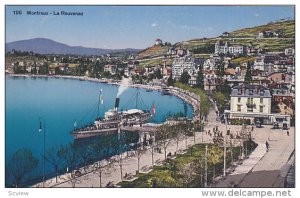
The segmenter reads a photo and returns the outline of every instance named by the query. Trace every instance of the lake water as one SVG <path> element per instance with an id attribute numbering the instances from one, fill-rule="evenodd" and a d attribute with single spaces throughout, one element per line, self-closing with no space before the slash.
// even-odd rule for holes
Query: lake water
<path id="1" fill-rule="evenodd" d="M 100 116 L 103 116 L 106 110 L 113 108 L 118 89 L 118 86 L 94 82 L 60 78 L 50 78 L 18 77 L 6 76 L 5 117 L 5 144 L 6 162 L 10 159 L 11 155 L 17 150 L 21 148 L 26 148 L 30 149 L 35 157 L 39 158 L 40 162 L 38 167 L 30 174 L 34 176 L 43 174 L 42 173 L 43 134 L 38 132 L 39 126 L 39 118 L 45 119 L 46 129 L 46 149 L 55 146 L 62 144 L 67 144 L 74 141 L 70 133 L 73 128 L 75 119 L 79 127 L 93 122 L 97 113 L 97 107 L 100 89 L 103 89 L 103 94 L 104 104 L 100 106 Z M 120 97 L 120 109 L 128 109 L 137 107 L 141 109 L 146 109 L 150 110 L 153 103 L 156 109 L 156 114 L 151 122 L 162 123 L 170 114 L 181 113 L 185 113 L 187 117 L 192 117 L 192 107 L 186 104 L 180 99 L 172 95 L 163 95 L 157 91 L 148 92 L 144 89 L 128 88 Z M 48 174 L 52 171 L 50 164 L 46 163 Z M 135 99 L 138 92 L 138 100 Z"/>

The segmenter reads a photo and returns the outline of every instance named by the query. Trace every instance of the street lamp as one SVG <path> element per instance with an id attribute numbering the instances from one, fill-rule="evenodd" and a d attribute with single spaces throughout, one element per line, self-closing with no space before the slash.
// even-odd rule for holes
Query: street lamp
<path id="1" fill-rule="evenodd" d="M 227 131 L 228 118 L 226 114 L 225 116 L 226 129 L 226 133 L 223 135 L 225 135 L 224 140 L 224 166 L 223 170 L 224 168 L 223 172 L 223 176 L 226 177 L 226 145 L 227 137 L 228 129 Z"/>
<path id="2" fill-rule="evenodd" d="M 40 117 L 39 120 L 39 127 L 38 132 L 42 133 L 43 131 L 43 186 L 44 188 L 45 180 L 45 147 L 46 139 L 45 141 L 46 135 L 45 136 L 46 130 L 46 124 L 45 120 Z"/>
<path id="3" fill-rule="evenodd" d="M 206 188 L 207 187 L 208 173 L 208 163 L 207 165 L 208 159 L 208 148 L 206 143 L 205 148 L 205 180 L 204 187 Z"/>

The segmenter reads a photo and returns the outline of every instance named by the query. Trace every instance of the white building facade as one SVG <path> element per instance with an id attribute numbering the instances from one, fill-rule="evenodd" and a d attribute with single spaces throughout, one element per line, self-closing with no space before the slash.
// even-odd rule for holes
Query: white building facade
<path id="1" fill-rule="evenodd" d="M 271 99 L 272 97 L 269 89 L 261 85 L 252 85 L 244 84 L 232 88 L 231 94 L 230 113 L 230 118 L 238 118 L 249 119 L 253 121 L 258 119 L 265 123 L 272 123 L 273 119 L 273 115 L 271 113 Z"/>
<path id="2" fill-rule="evenodd" d="M 187 71 L 190 76 L 196 75 L 198 71 L 198 69 L 195 62 L 194 58 L 189 56 L 184 56 L 182 57 L 178 57 L 174 58 L 172 66 L 172 74 L 173 78 L 178 80 L 181 76 L 184 71 Z"/>
<path id="3" fill-rule="evenodd" d="M 247 49 L 246 46 L 240 45 L 232 45 L 228 42 L 227 41 L 224 43 L 221 41 L 217 41 L 215 44 L 215 54 L 227 54 L 227 53 L 235 55 L 242 55 L 247 53 Z"/>

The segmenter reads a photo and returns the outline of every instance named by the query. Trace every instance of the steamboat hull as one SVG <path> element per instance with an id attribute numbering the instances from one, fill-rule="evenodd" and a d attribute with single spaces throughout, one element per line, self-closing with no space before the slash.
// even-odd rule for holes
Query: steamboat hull
<path id="1" fill-rule="evenodd" d="M 74 138 L 75 139 L 79 139 L 93 137 L 97 136 L 106 135 L 114 134 L 118 133 L 118 128 L 108 128 L 110 129 L 100 130 L 88 130 L 84 131 L 74 132 L 71 133 Z"/>
<path id="2" fill-rule="evenodd" d="M 115 108 L 105 112 L 104 120 L 95 120 L 94 124 L 78 129 L 73 130 L 71 133 L 75 140 L 76 139 L 88 138 L 103 135 L 108 135 L 118 133 L 119 130 L 121 130 L 121 127 L 128 127 L 126 126 L 132 127 L 135 125 L 140 125 L 140 126 L 148 121 L 152 116 L 149 112 L 137 109 L 132 109 L 120 112 L 118 112 L 119 102 L 120 104 L 120 99 L 116 97 L 115 104 Z"/>

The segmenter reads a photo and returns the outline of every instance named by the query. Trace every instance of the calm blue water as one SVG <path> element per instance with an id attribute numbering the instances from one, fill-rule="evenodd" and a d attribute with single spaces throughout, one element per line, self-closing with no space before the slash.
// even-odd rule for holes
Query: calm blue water
<path id="1" fill-rule="evenodd" d="M 43 150 L 43 135 L 38 133 L 39 123 L 39 117 L 44 118 L 46 125 L 46 149 L 61 144 L 67 144 L 74 141 L 70 133 L 73 128 L 74 121 L 76 120 L 79 126 L 93 122 L 97 113 L 97 103 L 99 96 L 99 91 L 101 87 L 103 91 L 104 104 L 100 106 L 100 115 L 103 116 L 106 110 L 113 108 L 118 88 L 117 86 L 93 82 L 68 79 L 50 78 L 12 77 L 6 75 L 6 117 L 5 121 L 6 127 L 5 135 L 6 143 L 6 162 L 10 159 L 12 153 L 21 148 L 27 148 L 31 150 L 34 156 L 40 159 L 39 167 L 31 175 L 42 175 L 42 161 L 41 157 Z M 192 117 L 192 107 L 189 105 L 185 105 L 183 101 L 174 96 L 164 96 L 158 91 L 148 92 L 143 89 L 138 89 L 138 96 L 137 104 L 138 108 L 151 110 L 151 107 L 154 102 L 156 109 L 156 114 L 151 121 L 159 123 L 165 121 L 167 115 L 186 111 L 188 117 Z M 137 89 L 133 88 L 128 88 L 120 97 L 120 109 L 136 108 L 136 99 Z M 52 170 L 50 164 L 46 164 L 49 174 Z"/>

